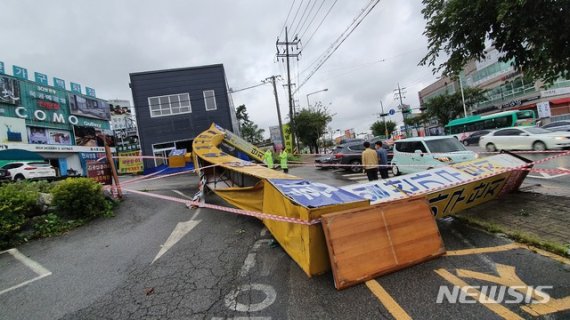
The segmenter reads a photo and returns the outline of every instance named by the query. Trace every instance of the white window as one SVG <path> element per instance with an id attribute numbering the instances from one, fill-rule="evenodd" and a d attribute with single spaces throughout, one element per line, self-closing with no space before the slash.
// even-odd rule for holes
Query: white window
<path id="1" fill-rule="evenodd" d="M 205 107 L 206 111 L 210 111 L 218 109 L 217 108 L 215 96 L 215 91 L 213 90 L 205 90 L 207 91 L 203 91 L 203 94 L 205 103 Z"/>
<path id="2" fill-rule="evenodd" d="M 156 117 L 188 113 L 192 113 L 189 93 L 180 93 L 182 94 L 177 94 L 162 96 L 150 97 L 148 98 L 149 106 L 151 117 Z"/>

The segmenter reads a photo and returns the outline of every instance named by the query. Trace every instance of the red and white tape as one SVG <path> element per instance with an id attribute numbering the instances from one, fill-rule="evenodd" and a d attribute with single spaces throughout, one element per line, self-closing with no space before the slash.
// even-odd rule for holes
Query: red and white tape
<path id="1" fill-rule="evenodd" d="M 168 196 L 161 195 L 153 193 L 140 191 L 132 189 L 124 189 L 124 191 L 132 193 L 151 197 L 166 200 L 172 201 L 184 204 L 189 207 L 193 207 L 208 208 L 220 211 L 254 217 L 261 219 L 266 219 L 276 221 L 292 223 L 304 225 L 312 225 L 320 223 L 321 219 L 314 219 L 308 221 L 296 218 L 286 217 L 270 214 L 246 210 L 238 209 L 216 205 L 206 203 L 199 201 L 194 201 Z"/>

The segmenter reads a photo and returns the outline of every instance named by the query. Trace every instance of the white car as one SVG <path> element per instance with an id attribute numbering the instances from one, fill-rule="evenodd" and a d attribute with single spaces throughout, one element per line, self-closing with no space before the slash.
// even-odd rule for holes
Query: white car
<path id="1" fill-rule="evenodd" d="M 477 158 L 477 154 L 472 151 L 468 150 L 454 136 L 434 136 L 432 137 L 421 137 L 398 140 L 395 142 L 393 152 L 394 156 L 391 162 L 392 167 L 392 171 L 394 175 L 413 173 L 427 170 L 435 167 L 472 160 Z"/>
<path id="2" fill-rule="evenodd" d="M 527 150 L 542 151 L 550 149 L 560 149 L 570 147 L 570 132 L 552 132 L 541 128 L 533 127 L 516 127 L 511 128 L 506 128 L 494 131 L 480 138 L 479 146 L 490 152 L 501 150 Z"/>
<path id="3" fill-rule="evenodd" d="M 56 172 L 54 168 L 47 162 L 30 161 L 25 162 L 14 162 L 7 164 L 2 167 L 3 169 L 7 169 L 10 173 L 12 180 L 17 181 L 28 179 L 48 179 L 56 177 Z"/>

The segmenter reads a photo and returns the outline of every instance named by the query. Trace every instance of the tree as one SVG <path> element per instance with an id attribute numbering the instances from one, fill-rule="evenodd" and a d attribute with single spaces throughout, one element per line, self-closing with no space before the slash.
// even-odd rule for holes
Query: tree
<path id="1" fill-rule="evenodd" d="M 240 128 L 241 136 L 247 141 L 253 144 L 257 144 L 263 141 L 263 134 L 265 130 L 259 128 L 257 124 L 253 123 L 249 118 L 245 105 L 240 105 L 236 110 L 236 117 L 238 121 Z"/>
<path id="2" fill-rule="evenodd" d="M 378 120 L 371 125 L 370 130 L 371 130 L 373 135 L 376 136 L 385 135 L 386 132 L 384 124 L 384 121 L 380 120 Z M 387 121 L 386 122 L 386 126 L 388 134 L 389 135 L 394 131 L 397 125 L 396 123 L 390 120 L 389 120 Z"/>
<path id="3" fill-rule="evenodd" d="M 430 65 L 435 67 L 434 72 L 442 70 L 445 75 L 457 75 L 470 60 L 480 61 L 486 57 L 485 46 L 486 40 L 490 40 L 496 49 L 505 54 L 499 60 L 504 62 L 512 61 L 517 70 L 522 70 L 533 78 L 551 82 L 561 77 L 568 78 L 570 74 L 570 32 L 568 32 L 568 16 L 570 12 L 570 1 L 534 0 L 498 0 L 494 1 L 476 0 L 423 0 L 424 7 L 422 13 L 427 22 L 424 34 L 428 39 L 428 54 L 421 60 L 420 65 Z M 436 66 L 441 51 L 448 55 L 448 60 Z"/>
<path id="4" fill-rule="evenodd" d="M 332 114 L 329 113 L 326 107 L 323 107 L 321 103 L 316 103 L 315 106 L 309 109 L 302 109 L 294 118 L 294 130 L 295 134 L 304 145 L 308 146 L 311 152 L 319 153 L 318 139 L 325 134 L 328 123 L 332 120 Z"/>
<path id="5" fill-rule="evenodd" d="M 416 127 L 420 126 L 428 122 L 431 117 L 430 117 L 428 113 L 422 113 L 420 114 L 413 114 L 413 116 L 408 117 L 404 120 L 404 124 L 409 126 Z"/>
<path id="6" fill-rule="evenodd" d="M 455 94 L 449 95 L 441 95 L 433 98 L 424 103 L 426 117 L 430 118 L 434 117 L 438 119 L 440 124 L 444 126 L 451 120 L 464 116 L 464 111 L 462 101 L 461 92 L 456 92 Z M 484 91 L 478 88 L 464 88 L 465 105 L 467 110 L 469 110 L 476 104 L 484 100 Z"/>

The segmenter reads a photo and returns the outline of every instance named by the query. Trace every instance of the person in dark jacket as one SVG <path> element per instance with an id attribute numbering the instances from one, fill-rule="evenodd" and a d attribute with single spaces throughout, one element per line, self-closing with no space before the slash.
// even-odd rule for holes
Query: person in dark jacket
<path id="1" fill-rule="evenodd" d="M 381 141 L 377 141 L 376 143 L 375 141 L 375 148 L 378 156 L 379 164 L 379 169 L 380 175 L 382 179 L 386 179 L 389 178 L 388 169 L 389 168 L 387 151 L 384 147 L 383 149 L 382 143 Z"/>

